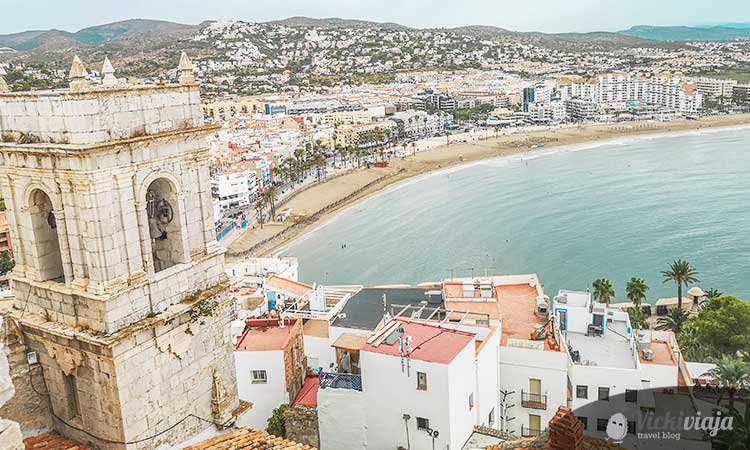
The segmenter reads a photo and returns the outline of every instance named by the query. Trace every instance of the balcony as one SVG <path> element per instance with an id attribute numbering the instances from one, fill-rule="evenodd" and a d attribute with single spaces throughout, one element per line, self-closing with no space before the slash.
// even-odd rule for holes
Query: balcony
<path id="1" fill-rule="evenodd" d="M 541 430 L 529 428 L 522 426 L 521 430 L 521 434 L 523 438 L 530 437 L 537 437 L 539 436 L 544 432 Z"/>
<path id="2" fill-rule="evenodd" d="M 530 393 L 529 392 L 521 391 L 521 397 L 522 395 L 521 403 L 522 407 L 533 409 L 542 410 L 547 410 L 547 397 L 546 395 Z"/>
<path id="3" fill-rule="evenodd" d="M 361 375 L 357 375 L 340 373 L 329 373 L 323 372 L 319 374 L 320 378 L 320 389 L 346 389 L 362 391 Z"/>

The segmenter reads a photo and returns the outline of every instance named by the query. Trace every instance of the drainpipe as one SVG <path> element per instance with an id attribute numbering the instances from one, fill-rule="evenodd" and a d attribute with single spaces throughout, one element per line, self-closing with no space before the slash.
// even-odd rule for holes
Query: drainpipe
<path id="1" fill-rule="evenodd" d="M 410 419 L 410 415 L 408 414 L 403 414 L 403 418 L 405 422 L 405 426 L 407 442 L 407 450 L 410 450 L 410 443 L 409 430 L 408 423 Z"/>

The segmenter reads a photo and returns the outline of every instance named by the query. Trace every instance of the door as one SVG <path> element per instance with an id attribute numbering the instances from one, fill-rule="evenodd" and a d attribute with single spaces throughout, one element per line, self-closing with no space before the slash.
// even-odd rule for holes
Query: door
<path id="1" fill-rule="evenodd" d="M 529 393 L 535 396 L 540 396 L 541 394 L 541 380 L 539 379 L 529 379 Z"/>
<path id="2" fill-rule="evenodd" d="M 565 310 L 559 310 L 558 313 L 559 320 L 560 324 L 560 328 L 563 332 L 567 330 L 567 311 Z"/>
<path id="3" fill-rule="evenodd" d="M 541 416 L 539 415 L 529 414 L 529 436 L 538 436 L 541 432 Z"/>

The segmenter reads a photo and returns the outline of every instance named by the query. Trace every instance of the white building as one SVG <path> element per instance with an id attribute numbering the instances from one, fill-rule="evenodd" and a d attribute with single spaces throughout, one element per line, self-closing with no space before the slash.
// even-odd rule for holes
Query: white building
<path id="1" fill-rule="evenodd" d="M 240 399 L 252 403 L 252 408 L 248 409 L 238 420 L 237 425 L 259 429 L 265 429 L 274 409 L 283 404 L 290 404 L 303 385 L 306 369 L 306 363 L 302 335 L 302 320 L 286 319 L 282 323 L 275 319 L 255 319 L 246 321 L 246 329 L 235 347 L 235 363 L 237 375 L 237 386 Z"/>
<path id="2" fill-rule="evenodd" d="M 248 169 L 240 171 L 220 173 L 213 176 L 211 180 L 212 192 L 213 196 L 218 199 L 220 208 L 224 211 L 230 209 L 248 208 L 257 197 L 258 189 L 258 184 L 256 172 Z"/>
<path id="3" fill-rule="evenodd" d="M 595 80 L 573 81 L 566 81 L 560 85 L 561 97 L 565 100 L 578 99 L 591 102 L 597 105 L 618 104 L 625 106 L 630 103 L 637 103 L 641 102 L 663 107 L 684 114 L 694 114 L 702 108 L 703 95 L 696 84 L 690 82 L 682 77 L 665 74 L 649 79 L 642 78 L 623 73 L 601 74 Z"/>
<path id="4" fill-rule="evenodd" d="M 736 80 L 728 79 L 716 79 L 703 77 L 698 79 L 696 83 L 697 87 L 697 91 L 705 97 L 716 98 L 723 97 L 731 100 L 733 93 L 733 88 L 738 84 Z"/>
<path id="5" fill-rule="evenodd" d="M 442 132 L 445 126 L 447 114 L 443 113 L 430 114 L 424 111 L 416 110 L 409 110 L 395 113 L 390 119 L 397 123 L 399 131 L 406 137 L 412 137 L 431 136 Z"/>
<path id="6" fill-rule="evenodd" d="M 595 302 L 590 292 L 560 291 L 553 301 L 554 319 L 559 331 L 562 348 L 567 356 L 570 388 L 571 406 L 584 423 L 586 432 L 603 435 L 613 407 L 628 417 L 628 430 L 634 434 L 638 415 L 642 409 L 656 409 L 653 389 L 674 389 L 681 387 L 688 389 L 693 383 L 673 333 L 655 331 L 633 332 L 627 312 L 608 308 L 607 304 Z"/>
<path id="7" fill-rule="evenodd" d="M 318 409 L 321 449 L 327 450 L 367 448 L 395 448 L 428 449 L 461 448 L 471 434 L 475 425 L 486 425 L 494 419 L 496 407 L 498 329 L 491 327 L 423 323 L 399 318 L 391 321 L 370 337 L 359 352 L 361 375 L 333 373 L 322 374 L 318 397 Z"/>

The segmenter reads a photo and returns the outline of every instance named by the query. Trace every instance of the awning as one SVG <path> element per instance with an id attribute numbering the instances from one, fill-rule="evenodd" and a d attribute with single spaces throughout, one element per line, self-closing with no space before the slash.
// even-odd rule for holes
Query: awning
<path id="1" fill-rule="evenodd" d="M 362 336 L 348 333 L 344 333 L 332 344 L 332 348 L 333 347 L 346 350 L 355 351 L 359 351 L 366 343 L 369 338 L 366 336 Z"/>

